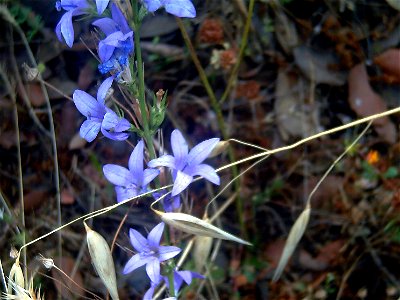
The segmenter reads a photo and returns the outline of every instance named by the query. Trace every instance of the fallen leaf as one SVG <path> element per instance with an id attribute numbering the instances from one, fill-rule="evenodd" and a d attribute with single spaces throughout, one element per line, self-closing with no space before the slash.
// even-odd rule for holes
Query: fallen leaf
<path id="1" fill-rule="evenodd" d="M 275 31 L 277 39 L 282 47 L 286 53 L 290 54 L 293 48 L 299 44 L 299 40 L 296 28 L 294 24 L 278 6 L 276 9 L 275 27 Z"/>
<path id="2" fill-rule="evenodd" d="M 308 104 L 304 103 L 304 90 L 308 88 L 308 84 L 304 79 L 300 78 L 295 74 L 291 74 L 283 70 L 279 70 L 276 89 L 276 98 L 274 106 L 277 122 L 279 132 L 285 141 L 292 137 L 308 137 L 320 131 L 318 110 L 316 104 Z"/>
<path id="3" fill-rule="evenodd" d="M 28 95 L 30 101 L 34 107 L 38 107 L 44 105 L 46 102 L 45 98 L 42 91 L 41 86 L 37 83 L 28 83 L 23 87 L 25 87 L 27 95 Z"/>
<path id="4" fill-rule="evenodd" d="M 400 49 L 389 49 L 374 58 L 374 63 L 378 65 L 383 71 L 386 75 L 390 76 L 390 77 L 393 81 L 393 83 L 400 83 Z"/>
<path id="5" fill-rule="evenodd" d="M 47 81 L 49 82 L 47 83 L 55 87 L 58 91 L 57 91 L 53 89 L 48 89 L 48 93 L 50 101 L 51 100 L 64 98 L 62 94 L 69 96 L 73 94 L 73 93 L 77 88 L 78 87 L 76 83 L 70 80 L 55 77 Z"/>
<path id="6" fill-rule="evenodd" d="M 55 258 L 55 264 L 64 272 L 73 279 L 74 283 L 67 277 L 60 272 L 55 268 L 51 268 L 51 272 L 54 282 L 54 284 L 58 291 L 60 292 L 64 299 L 75 299 L 84 295 L 83 286 L 83 278 L 79 270 L 76 270 L 74 274 L 71 273 L 74 271 L 75 261 L 73 258 L 67 257 Z"/>
<path id="7" fill-rule="evenodd" d="M 87 141 L 81 137 L 79 133 L 76 133 L 72 138 L 70 141 L 68 146 L 69 150 L 73 150 L 82 149 L 87 143 Z"/>
<path id="8" fill-rule="evenodd" d="M 331 85 L 338 86 L 343 85 L 346 81 L 346 74 L 343 72 L 333 70 L 332 66 L 340 64 L 337 58 L 333 53 L 325 52 L 319 52 L 315 51 L 308 47 L 304 46 L 299 46 L 294 49 L 293 52 L 296 64 L 301 70 L 308 79 L 316 83 L 323 83 Z"/>
<path id="9" fill-rule="evenodd" d="M 78 85 L 79 89 L 83 90 L 87 90 L 94 79 L 95 70 L 91 61 L 88 61 L 82 69 L 80 70 L 78 80 Z"/>
<path id="10" fill-rule="evenodd" d="M 349 96 L 348 100 L 351 107 L 357 114 L 360 117 L 366 117 L 386 111 L 387 107 L 384 101 L 372 88 L 369 83 L 368 76 L 365 65 L 363 64 L 359 64 L 350 70 L 348 82 L 349 87 Z M 394 125 L 387 116 L 374 120 L 373 126 L 375 130 L 381 138 L 387 142 L 392 144 L 396 142 L 396 129 Z"/>
<path id="11" fill-rule="evenodd" d="M 34 190 L 24 195 L 24 211 L 27 212 L 34 210 L 40 206 L 45 202 L 47 201 L 49 197 L 47 191 L 43 190 Z"/>
<path id="12" fill-rule="evenodd" d="M 75 201 L 75 199 L 72 193 L 69 189 L 65 188 L 61 191 L 61 203 L 65 205 L 70 205 L 74 203 Z"/>
<path id="13" fill-rule="evenodd" d="M 317 255 L 316 260 L 326 264 L 332 266 L 340 255 L 340 251 L 344 246 L 346 242 L 345 240 L 337 240 L 327 243 L 324 247 L 320 248 L 318 256 Z"/>

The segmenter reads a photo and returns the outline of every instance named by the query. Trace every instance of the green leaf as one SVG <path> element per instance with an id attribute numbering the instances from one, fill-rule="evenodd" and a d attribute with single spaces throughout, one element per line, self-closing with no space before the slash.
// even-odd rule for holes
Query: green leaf
<path id="1" fill-rule="evenodd" d="M 387 179 L 394 178 L 398 176 L 399 174 L 399 172 L 397 168 L 393 166 L 392 166 L 390 167 L 389 167 L 383 175 L 384 178 Z"/>

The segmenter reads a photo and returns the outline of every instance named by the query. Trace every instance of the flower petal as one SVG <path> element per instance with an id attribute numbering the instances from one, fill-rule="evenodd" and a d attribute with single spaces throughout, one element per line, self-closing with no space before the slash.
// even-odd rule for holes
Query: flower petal
<path id="1" fill-rule="evenodd" d="M 120 132 L 125 131 L 130 129 L 131 125 L 127 120 L 123 118 L 118 116 L 115 112 L 108 108 L 106 108 L 107 113 L 104 116 L 102 123 L 102 127 L 107 130 L 111 130 L 114 132 Z"/>
<path id="2" fill-rule="evenodd" d="M 162 221 L 161 223 L 160 223 L 152 229 L 148 235 L 147 239 L 148 243 L 151 248 L 158 248 L 160 243 L 160 242 L 163 232 L 165 225 Z"/>
<path id="3" fill-rule="evenodd" d="M 196 17 L 196 12 L 195 8 L 190 0 L 166 0 L 164 3 L 165 10 L 169 13 L 174 15 L 178 17 L 183 17 L 192 18 Z"/>
<path id="4" fill-rule="evenodd" d="M 153 12 L 157 10 L 162 6 L 162 2 L 159 0 L 143 0 L 144 4 L 146 8 L 149 12 Z"/>
<path id="5" fill-rule="evenodd" d="M 138 189 L 135 187 L 131 187 L 115 186 L 115 189 L 117 197 L 117 201 L 118 203 L 123 201 L 134 197 L 138 195 Z"/>
<path id="6" fill-rule="evenodd" d="M 127 139 L 128 137 L 129 139 L 129 133 L 123 133 L 125 132 L 120 133 L 116 132 L 111 132 L 107 131 L 104 127 L 101 127 L 101 131 L 105 137 L 106 137 L 112 140 L 118 141 L 122 141 Z"/>
<path id="7" fill-rule="evenodd" d="M 142 187 L 144 187 L 148 185 L 151 181 L 159 175 L 160 171 L 156 169 L 145 169 L 143 173 L 143 180 L 141 184 Z"/>
<path id="8" fill-rule="evenodd" d="M 169 259 L 174 257 L 180 253 L 181 251 L 182 250 L 178 247 L 172 246 L 160 246 L 159 249 L 159 261 L 161 262 Z"/>
<path id="9" fill-rule="evenodd" d="M 110 18 L 102 18 L 92 22 L 92 25 L 99 27 L 103 32 L 107 36 L 114 32 L 118 31 L 117 26 L 117 25 L 114 20 L 113 20 Z"/>
<path id="10" fill-rule="evenodd" d="M 163 166 L 166 167 L 173 169 L 175 168 L 175 159 L 173 156 L 169 155 L 164 155 L 156 159 L 149 161 L 147 165 L 152 168 Z"/>
<path id="11" fill-rule="evenodd" d="M 111 87 L 114 79 L 114 76 L 111 76 L 109 77 L 103 81 L 103 82 L 100 86 L 97 93 L 97 101 L 100 103 L 104 104 L 106 99 L 107 93 Z"/>
<path id="12" fill-rule="evenodd" d="M 129 159 L 128 166 L 133 178 L 133 181 L 136 185 L 141 186 L 143 181 L 143 156 L 144 144 L 143 140 L 140 140 L 132 152 Z"/>
<path id="13" fill-rule="evenodd" d="M 101 15 L 107 7 L 108 6 L 109 0 L 96 0 L 96 5 L 98 14 Z"/>
<path id="14" fill-rule="evenodd" d="M 185 168 L 185 172 L 192 176 L 198 175 L 201 176 L 215 184 L 218 185 L 220 184 L 220 178 L 216 172 L 215 169 L 210 166 L 206 164 L 201 164 L 199 165 L 189 166 Z"/>
<path id="15" fill-rule="evenodd" d="M 105 44 L 102 39 L 102 41 L 99 42 L 98 48 L 98 52 L 101 62 L 103 62 L 103 63 L 107 61 L 111 58 L 113 53 L 115 49 L 115 46 Z"/>
<path id="16" fill-rule="evenodd" d="M 136 230 L 131 228 L 129 231 L 130 242 L 135 249 L 137 251 L 140 253 L 148 251 L 148 242 L 146 238 L 139 232 Z"/>
<path id="17" fill-rule="evenodd" d="M 160 271 L 160 264 L 159 260 L 155 257 L 151 257 L 153 258 L 146 264 L 146 271 L 151 281 L 155 283 L 158 281 L 159 281 Z"/>
<path id="18" fill-rule="evenodd" d="M 101 122 L 92 120 L 87 120 L 83 122 L 80 128 L 80 136 L 84 139 L 89 142 L 91 142 L 95 139 L 98 134 L 100 130 Z"/>
<path id="19" fill-rule="evenodd" d="M 187 163 L 191 165 L 195 165 L 199 164 L 205 160 L 209 155 L 220 140 L 219 138 L 214 138 L 203 141 L 191 149 L 187 157 Z"/>
<path id="20" fill-rule="evenodd" d="M 190 285 L 193 278 L 199 278 L 203 279 L 206 278 L 202 275 L 198 273 L 186 270 L 182 271 L 176 271 L 179 275 L 186 283 L 186 284 Z"/>
<path id="21" fill-rule="evenodd" d="M 103 166 L 103 172 L 108 181 L 109 181 L 113 184 L 119 186 L 123 186 L 125 187 L 131 184 L 133 180 L 132 175 L 129 171 L 129 170 L 121 166 L 113 164 L 107 164 Z"/>
<path id="22" fill-rule="evenodd" d="M 152 300 L 153 298 L 153 296 L 155 289 L 157 286 L 156 284 L 151 283 L 151 286 L 150 287 L 143 296 L 143 300 Z"/>
<path id="23" fill-rule="evenodd" d="M 146 258 L 142 258 L 139 253 L 130 258 L 128 261 L 125 266 L 123 270 L 123 274 L 127 274 L 144 265 L 150 261 L 151 257 Z"/>
<path id="24" fill-rule="evenodd" d="M 175 159 L 176 163 L 176 167 L 177 169 L 181 169 L 183 168 L 185 163 L 186 163 L 186 157 L 188 154 L 188 146 L 186 141 L 181 133 L 178 129 L 176 129 L 172 132 L 171 137 L 171 145 L 172 149 Z"/>
<path id="25" fill-rule="evenodd" d="M 171 194 L 171 196 L 175 196 L 179 194 L 185 189 L 186 189 L 189 184 L 193 181 L 193 177 L 181 171 L 178 171 L 176 176 Z"/>
<path id="26" fill-rule="evenodd" d="M 112 15 L 112 19 L 117 23 L 120 28 L 120 30 L 125 34 L 132 30 L 131 29 L 128 24 L 125 17 L 121 11 L 115 3 L 112 3 L 111 10 Z"/>
<path id="27" fill-rule="evenodd" d="M 104 116 L 105 112 L 105 106 L 97 102 L 97 100 L 87 93 L 81 90 L 75 90 L 73 94 L 73 100 L 76 107 L 79 111 L 81 113 L 85 116 L 89 118 L 92 117 L 97 118 L 102 120 Z"/>
<path id="28" fill-rule="evenodd" d="M 63 37 L 67 45 L 71 48 L 73 44 L 74 40 L 74 30 L 72 22 L 72 18 L 74 10 L 70 10 L 63 15 L 60 20 L 60 30 Z"/>

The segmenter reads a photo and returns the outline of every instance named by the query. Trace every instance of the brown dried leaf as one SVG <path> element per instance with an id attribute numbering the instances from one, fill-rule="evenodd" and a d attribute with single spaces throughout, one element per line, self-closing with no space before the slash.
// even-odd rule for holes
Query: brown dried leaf
<path id="1" fill-rule="evenodd" d="M 25 87 L 27 95 L 28 95 L 30 101 L 34 107 L 38 107 L 43 105 L 47 102 L 46 101 L 41 88 L 39 84 L 37 83 L 28 83 L 23 87 Z"/>
<path id="2" fill-rule="evenodd" d="M 68 148 L 69 150 L 73 150 L 82 149 L 87 143 L 87 141 L 81 137 L 79 133 L 76 133 L 72 138 L 69 143 Z"/>
<path id="3" fill-rule="evenodd" d="M 400 49 L 389 49 L 374 58 L 374 63 L 378 65 L 385 73 L 391 77 L 394 83 L 399 83 L 400 81 Z"/>
<path id="4" fill-rule="evenodd" d="M 334 71 L 331 66 L 339 64 L 339 62 L 336 58 L 333 53 L 323 52 L 317 52 L 308 47 L 304 46 L 299 46 L 294 49 L 293 52 L 295 59 L 296 64 L 301 70 L 308 79 L 314 82 L 319 83 L 325 83 L 331 85 L 339 86 L 344 84 L 346 80 L 346 75 L 344 72 Z"/>
<path id="5" fill-rule="evenodd" d="M 320 249 L 320 251 L 316 259 L 317 260 L 324 263 L 331 265 L 333 264 L 340 254 L 341 249 L 343 248 L 346 242 L 345 240 L 337 240 L 328 243 Z"/>
<path id="6" fill-rule="evenodd" d="M 365 65 L 359 64 L 350 70 L 349 77 L 349 96 L 348 100 L 351 107 L 360 117 L 366 117 L 386 111 L 387 107 L 384 101 L 371 87 L 368 80 L 368 76 Z M 396 143 L 396 129 L 393 123 L 389 119 L 387 116 L 374 120 L 375 131 L 387 142 L 392 143 Z"/>
<path id="7" fill-rule="evenodd" d="M 278 129 L 282 137 L 286 141 L 292 137 L 307 137 L 316 133 L 320 130 L 319 121 L 318 110 L 315 104 L 308 104 L 304 103 L 305 95 L 301 93 L 308 87 L 307 83 L 304 79 L 300 78 L 293 74 L 290 74 L 284 70 L 279 70 L 276 89 L 276 99 L 274 107 L 274 110 L 276 114 Z"/>
<path id="8" fill-rule="evenodd" d="M 24 210 L 25 212 L 29 212 L 37 208 L 42 205 L 42 204 L 48 200 L 48 196 L 47 191 L 43 190 L 34 190 L 24 195 Z"/>
<path id="9" fill-rule="evenodd" d="M 61 203 L 65 205 L 70 205 L 74 203 L 75 201 L 75 199 L 72 192 L 68 189 L 66 188 L 61 191 Z"/>

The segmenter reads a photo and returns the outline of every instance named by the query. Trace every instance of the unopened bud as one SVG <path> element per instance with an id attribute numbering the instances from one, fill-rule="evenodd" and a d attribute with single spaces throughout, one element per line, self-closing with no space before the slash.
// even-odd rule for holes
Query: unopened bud
<path id="1" fill-rule="evenodd" d="M 221 154 L 222 153 L 226 150 L 229 145 L 229 141 L 219 141 L 212 151 L 209 155 L 208 158 L 211 158 Z"/>

